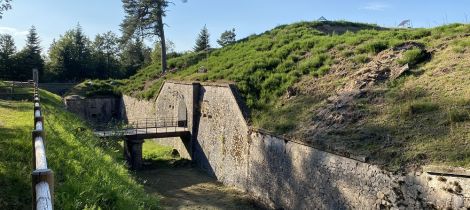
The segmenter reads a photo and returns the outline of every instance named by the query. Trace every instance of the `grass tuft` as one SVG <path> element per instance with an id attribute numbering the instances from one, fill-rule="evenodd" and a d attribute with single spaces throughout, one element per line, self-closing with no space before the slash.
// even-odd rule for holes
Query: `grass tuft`
<path id="1" fill-rule="evenodd" d="M 439 107 L 437 104 L 430 102 L 417 102 L 410 104 L 408 108 L 408 112 L 410 115 L 414 115 L 431 112 L 435 111 L 439 109 Z"/>

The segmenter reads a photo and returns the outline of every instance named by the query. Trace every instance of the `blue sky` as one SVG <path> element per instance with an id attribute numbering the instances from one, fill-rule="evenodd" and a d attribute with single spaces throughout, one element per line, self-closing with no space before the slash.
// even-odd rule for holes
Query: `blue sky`
<path id="1" fill-rule="evenodd" d="M 242 38 L 251 34 L 264 32 L 278 25 L 302 21 L 317 20 L 321 15 L 331 20 L 345 20 L 372 23 L 390 27 L 395 26 L 402 20 L 411 19 L 414 27 L 431 27 L 445 23 L 463 22 L 470 21 L 470 1 L 466 0 L 445 1 L 429 0 L 412 0 L 378 1 L 360 0 L 356 1 L 346 0 L 292 0 L 288 1 L 274 0 L 188 0 L 187 4 L 179 0 L 173 0 L 174 4 L 168 8 L 167 16 L 164 21 L 168 24 L 166 31 L 167 38 L 175 43 L 177 51 L 191 50 L 195 39 L 201 28 L 206 24 L 211 34 L 211 41 L 213 46 L 217 46 L 216 41 L 221 32 L 227 29 L 236 28 L 237 38 Z M 52 40 L 80 23 L 86 33 L 91 37 L 110 30 L 119 34 L 119 26 L 124 16 L 121 1 L 117 0 L 13 0 L 13 10 L 7 11 L 0 21 L 0 33 L 8 33 L 14 36 L 18 48 L 22 48 L 28 28 L 32 25 L 36 26 L 42 41 L 42 46 L 47 50 Z"/>

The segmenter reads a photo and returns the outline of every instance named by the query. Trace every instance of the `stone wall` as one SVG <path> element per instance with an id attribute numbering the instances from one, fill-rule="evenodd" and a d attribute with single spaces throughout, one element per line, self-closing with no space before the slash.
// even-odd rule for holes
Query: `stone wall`
<path id="1" fill-rule="evenodd" d="M 191 144 L 185 144 L 178 138 L 157 140 L 161 143 L 172 146 L 182 153 L 186 151 L 196 164 L 225 184 L 244 190 L 271 208 L 298 209 L 353 209 L 398 208 L 414 209 L 427 208 L 451 208 L 458 209 L 464 206 L 470 208 L 470 180 L 464 176 L 434 175 L 424 172 L 399 176 L 383 170 L 376 166 L 326 152 L 295 142 L 250 129 L 245 120 L 246 113 L 239 108 L 240 101 L 231 85 L 221 84 L 166 82 L 163 86 L 156 101 L 142 103 L 134 108 L 151 110 L 154 106 L 156 117 L 178 117 L 182 115 L 181 108 L 186 107 L 186 114 L 192 135 Z M 126 108 L 128 117 L 135 112 Z M 133 101 L 134 99 L 124 97 L 124 101 Z"/>
<path id="2" fill-rule="evenodd" d="M 114 97 L 90 98 L 84 98 L 74 95 L 65 97 L 64 102 L 67 109 L 68 110 L 79 115 L 82 118 L 91 123 L 98 124 L 102 123 L 106 123 L 114 119 L 119 119 L 120 112 L 120 108 L 119 99 Z"/>
<path id="3" fill-rule="evenodd" d="M 156 107 L 154 102 L 153 101 L 141 100 L 131 97 L 132 96 L 123 95 L 121 102 L 120 101 L 121 107 L 121 112 L 120 110 L 121 119 L 126 120 L 151 118 L 155 116 L 156 114 Z"/>
<path id="4" fill-rule="evenodd" d="M 414 174 L 401 175 L 393 174 L 376 166 L 354 160 L 318 150 L 311 147 L 258 132 L 251 132 L 249 172 L 247 179 L 249 181 L 245 189 L 273 208 L 302 209 L 309 209 L 313 207 L 320 209 L 365 209 L 402 208 L 411 209 L 446 208 L 459 209 L 463 207 L 470 207 L 470 179 L 452 176 L 442 176 L 419 172 Z"/>

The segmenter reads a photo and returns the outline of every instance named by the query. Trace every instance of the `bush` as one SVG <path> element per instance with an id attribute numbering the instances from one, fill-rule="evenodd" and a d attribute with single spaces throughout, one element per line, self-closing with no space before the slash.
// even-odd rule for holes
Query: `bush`
<path id="1" fill-rule="evenodd" d="M 422 49 L 418 48 L 414 48 L 404 52 L 404 53 L 401 59 L 398 60 L 398 63 L 401 65 L 409 64 L 410 66 L 414 66 L 426 60 L 426 59 L 428 55 L 426 51 Z"/>

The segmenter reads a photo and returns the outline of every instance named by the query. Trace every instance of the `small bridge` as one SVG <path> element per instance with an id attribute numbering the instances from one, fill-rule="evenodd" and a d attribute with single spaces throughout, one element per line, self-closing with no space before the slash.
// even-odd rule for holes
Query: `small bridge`
<path id="1" fill-rule="evenodd" d="M 124 139 L 124 154 L 131 168 L 135 170 L 140 169 L 142 164 L 142 146 L 145 139 L 179 137 L 186 142 L 190 139 L 190 132 L 188 128 L 187 120 L 179 120 L 176 118 L 160 118 L 156 119 L 152 118 L 147 118 L 145 119 L 129 120 L 127 124 L 123 126 L 115 125 L 101 125 L 95 126 L 94 134 L 101 138 L 106 138 L 115 137 Z"/>
<path id="2" fill-rule="evenodd" d="M 97 136 L 101 138 L 110 137 L 124 137 L 130 139 L 146 139 L 157 138 L 180 137 L 185 135 L 189 135 L 189 129 L 188 131 L 187 121 L 179 121 L 175 118 L 161 118 L 157 119 L 151 118 L 144 119 L 130 120 L 127 125 L 123 126 L 111 126 L 101 125 L 96 127 L 94 132 Z"/>

